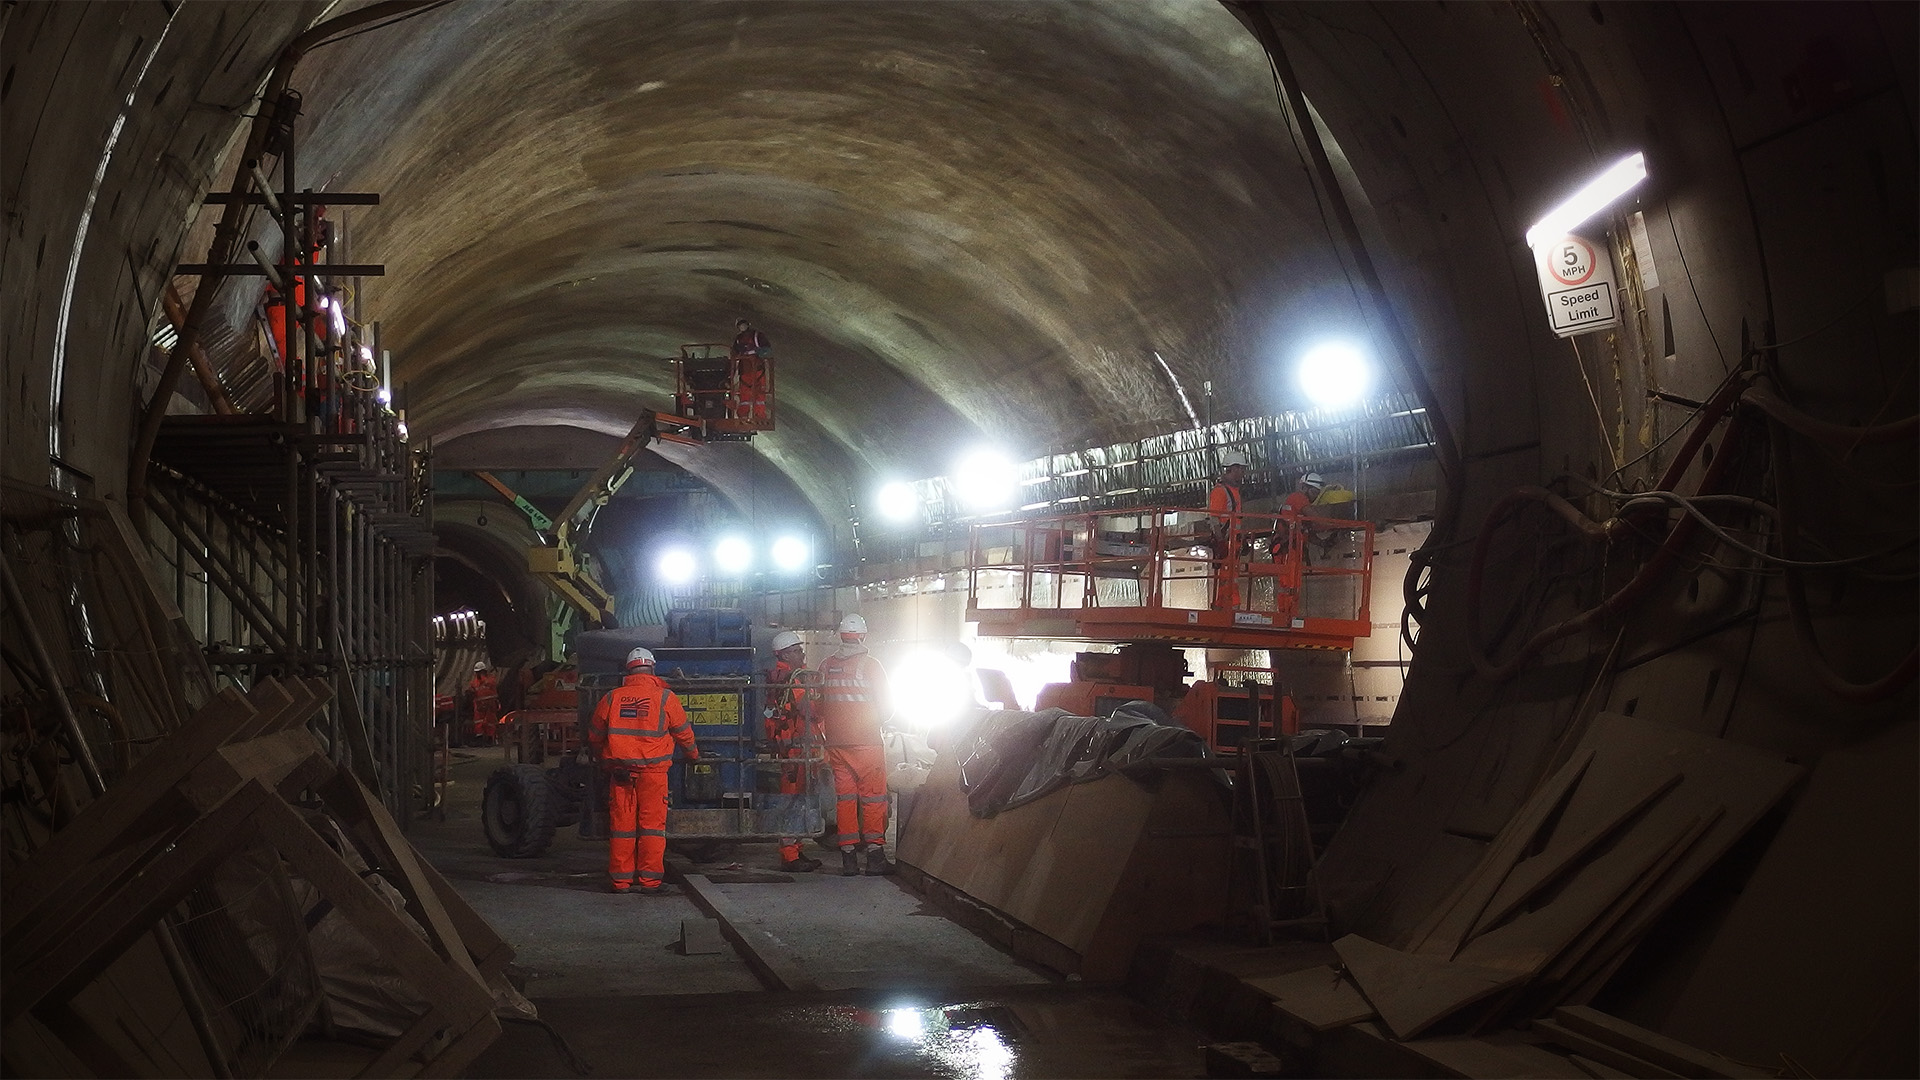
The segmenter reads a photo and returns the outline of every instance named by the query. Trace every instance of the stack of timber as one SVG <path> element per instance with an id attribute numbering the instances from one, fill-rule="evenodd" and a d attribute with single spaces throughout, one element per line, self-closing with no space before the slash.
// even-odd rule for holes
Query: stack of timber
<path id="1" fill-rule="evenodd" d="M 8 483 L 1 523 L 6 616 L 0 641 L 0 841 L 4 842 L 5 889 L 0 892 L 0 1076 L 453 1075 L 497 1035 L 501 1016 L 533 1014 L 504 978 L 513 951 L 408 844 L 390 810 L 345 767 L 347 747 L 326 742 L 338 726 L 316 722 L 334 694 L 328 680 L 259 678 L 246 691 L 218 686 L 177 610 L 148 574 L 144 547 L 123 515 L 109 503 Z"/>
<path id="2" fill-rule="evenodd" d="M 1333 943 L 1342 963 L 1284 976 L 1263 987 L 1283 1015 L 1314 1033 L 1358 1025 L 1421 1055 L 1447 1076 L 1768 1076 L 1585 1008 L 1661 915 L 1790 790 L 1803 773 L 1799 766 L 1737 744 L 1622 715 L 1600 713 L 1568 757 L 1534 790 L 1449 899 L 1398 949 L 1351 933 Z M 1532 1022 L 1526 1037 L 1503 1029 Z"/>

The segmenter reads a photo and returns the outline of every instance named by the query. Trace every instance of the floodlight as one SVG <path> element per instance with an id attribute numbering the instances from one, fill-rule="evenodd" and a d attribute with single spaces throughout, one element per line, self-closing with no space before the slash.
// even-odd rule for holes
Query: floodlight
<path id="1" fill-rule="evenodd" d="M 805 566 L 810 556 L 809 544 L 798 536 L 784 536 L 775 541 L 771 549 L 772 560 L 776 567 L 783 571 L 797 571 Z"/>
<path id="2" fill-rule="evenodd" d="M 1356 403 L 1365 395 L 1372 383 L 1371 366 L 1359 348 L 1350 342 L 1334 341 L 1319 344 L 1309 349 L 1300 362 L 1298 373 L 1300 386 L 1312 403 L 1321 409 L 1340 409 Z"/>
<path id="3" fill-rule="evenodd" d="M 716 545 L 714 551 L 714 560 L 717 570 L 727 574 L 740 574 L 746 571 L 752 562 L 752 549 L 745 539 L 735 536 L 730 536 L 721 539 Z"/>
<path id="4" fill-rule="evenodd" d="M 691 582 L 697 573 L 697 560 L 691 551 L 682 547 L 674 547 L 667 550 L 660 555 L 657 564 L 658 575 L 667 585 L 683 585 Z"/>
<path id="5" fill-rule="evenodd" d="M 884 485 L 878 492 L 875 499 L 876 507 L 882 517 L 894 521 L 909 521 L 920 513 L 920 499 L 917 489 L 911 484 L 900 480 Z"/>
<path id="6" fill-rule="evenodd" d="M 1550 211 L 1525 234 L 1529 248 L 1538 248 L 1541 243 L 1551 243 L 1591 218 L 1641 182 L 1647 176 L 1644 154 L 1637 152 L 1610 167 Z"/>
<path id="7" fill-rule="evenodd" d="M 1016 470 L 1012 462 L 996 450 L 984 448 L 973 451 L 954 469 L 953 476 L 961 501 L 971 508 L 985 510 L 1001 508 L 1010 501 L 1017 486 Z"/>

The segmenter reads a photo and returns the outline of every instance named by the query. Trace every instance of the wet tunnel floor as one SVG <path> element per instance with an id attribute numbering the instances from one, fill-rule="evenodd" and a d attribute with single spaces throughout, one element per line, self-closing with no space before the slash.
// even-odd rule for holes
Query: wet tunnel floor
<path id="1" fill-rule="evenodd" d="M 724 1077 L 930 1077 L 978 1080 L 1055 1077 L 1192 1077 L 1205 1076 L 1198 1034 L 1169 1025 L 1120 992 L 1071 985 L 1010 987 L 964 995 L 919 995 L 905 991 L 848 991 L 811 994 L 721 994 L 680 997 L 553 999 L 538 1001 L 543 1018 L 554 1026 L 595 1076 Z M 502 1037 L 467 1071 L 473 1077 L 572 1077 L 577 1075 L 539 1027 L 510 1023 Z"/>
<path id="2" fill-rule="evenodd" d="M 678 884 L 656 897 L 614 896 L 605 890 L 603 843 L 580 841 L 573 829 L 561 829 L 545 856 L 521 860 L 498 859 L 485 844 L 478 814 L 479 793 L 499 751 L 462 753 L 443 820 L 415 821 L 410 838 L 516 949 L 514 970 L 542 1017 L 597 1077 L 950 1077 L 959 1080 L 1008 1080 L 1019 1077 L 1183 1077 L 1204 1075 L 1201 1033 L 1163 1020 L 1118 990 L 1087 986 L 1015 959 L 931 909 L 897 878 L 780 873 L 774 844 L 741 845 L 703 865 L 671 859 L 669 873 L 705 873 L 739 922 L 765 933 L 820 990 L 769 993 L 733 948 L 683 948 L 683 929 L 707 920 Z M 580 1076 L 544 1029 L 509 1022 L 503 1035 L 466 1070 L 476 1077 Z"/>

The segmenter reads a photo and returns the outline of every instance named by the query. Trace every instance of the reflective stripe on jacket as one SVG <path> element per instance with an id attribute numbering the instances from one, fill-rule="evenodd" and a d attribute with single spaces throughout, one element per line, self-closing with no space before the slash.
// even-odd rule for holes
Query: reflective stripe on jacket
<path id="1" fill-rule="evenodd" d="M 821 685 L 818 701 L 818 712 L 828 746 L 875 746 L 881 744 L 881 724 L 885 718 L 886 674 L 880 663 L 861 646 L 854 652 L 833 655 L 820 665 Z"/>
<path id="2" fill-rule="evenodd" d="M 589 742 L 602 763 L 638 766 L 671 762 L 676 742 L 697 758 L 694 735 L 683 706 L 664 681 L 651 674 L 626 675 L 623 684 L 609 692 L 597 704 L 589 728 Z"/>

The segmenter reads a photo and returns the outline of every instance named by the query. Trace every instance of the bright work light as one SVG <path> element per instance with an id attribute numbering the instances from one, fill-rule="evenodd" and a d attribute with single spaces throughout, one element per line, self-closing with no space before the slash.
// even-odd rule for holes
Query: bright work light
<path id="1" fill-rule="evenodd" d="M 727 574 L 740 574 L 747 570 L 752 560 L 752 551 L 750 545 L 742 538 L 735 536 L 722 538 L 716 545 L 714 551 L 714 559 L 717 570 Z"/>
<path id="2" fill-rule="evenodd" d="M 1530 248 L 1538 248 L 1541 243 L 1551 243 L 1591 218 L 1641 182 L 1647 175 L 1643 153 L 1636 152 L 1607 169 L 1549 212 L 1526 233 L 1526 242 Z"/>
<path id="3" fill-rule="evenodd" d="M 917 516 L 921 507 L 918 492 L 912 484 L 900 481 L 885 484 L 876 495 L 876 507 L 883 518 L 894 521 L 908 521 Z"/>
<path id="4" fill-rule="evenodd" d="M 668 585 L 683 585 L 693 581 L 697 571 L 697 561 L 692 552 L 684 548 L 677 547 L 666 550 L 658 559 L 657 568 L 660 578 Z"/>
<path id="5" fill-rule="evenodd" d="M 954 469 L 953 476 L 961 501 L 971 508 L 984 510 L 1002 507 L 1010 501 L 1017 485 L 1015 467 L 1005 456 L 991 449 L 980 449 L 972 452 Z"/>
<path id="6" fill-rule="evenodd" d="M 1372 383 L 1371 366 L 1358 347 L 1348 342 L 1337 341 L 1321 343 L 1308 350 L 1300 362 L 1298 373 L 1299 384 L 1311 402 L 1321 409 L 1339 409 L 1355 404 L 1366 394 Z"/>
<path id="7" fill-rule="evenodd" d="M 808 560 L 810 553 L 807 543 L 801 538 L 794 536 L 784 536 L 775 541 L 771 549 L 772 559 L 776 567 L 783 571 L 795 571 L 804 567 Z"/>

